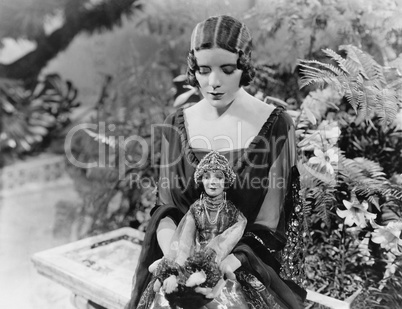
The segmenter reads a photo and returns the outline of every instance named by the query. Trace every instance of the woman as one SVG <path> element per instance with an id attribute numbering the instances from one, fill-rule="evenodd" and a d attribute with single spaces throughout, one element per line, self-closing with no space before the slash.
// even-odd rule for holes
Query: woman
<path id="1" fill-rule="evenodd" d="M 301 308 L 306 292 L 295 283 L 297 271 L 292 263 L 292 248 L 297 247 L 297 234 L 287 239 L 291 229 L 289 225 L 297 201 L 298 177 L 296 166 L 296 154 L 293 122 L 282 108 L 268 105 L 248 94 L 242 87 L 249 84 L 254 75 L 250 60 L 252 42 L 250 33 L 244 24 L 229 16 L 217 16 L 208 19 L 196 25 L 191 38 L 191 48 L 188 58 L 188 76 L 190 84 L 198 87 L 204 98 L 196 104 L 186 109 L 180 109 L 166 119 L 163 134 L 158 206 L 154 208 L 151 220 L 147 230 L 134 281 L 134 286 L 130 308 L 136 307 L 151 278 L 148 266 L 168 252 L 172 236 L 183 215 L 199 196 L 193 177 L 196 166 L 207 153 L 214 150 L 227 157 L 236 174 L 236 182 L 227 192 L 227 198 L 234 203 L 247 219 L 247 226 L 243 236 L 221 267 L 235 272 L 236 278 L 240 283 L 249 308 Z M 284 280 L 279 277 L 280 271 L 285 276 Z"/>

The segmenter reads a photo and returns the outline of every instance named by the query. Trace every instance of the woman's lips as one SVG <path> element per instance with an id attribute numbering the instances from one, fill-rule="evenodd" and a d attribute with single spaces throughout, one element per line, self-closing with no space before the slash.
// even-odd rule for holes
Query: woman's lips
<path id="1" fill-rule="evenodd" d="M 217 93 L 213 92 L 209 92 L 209 93 L 211 96 L 213 100 L 217 100 L 221 99 L 224 94 L 225 93 L 219 93 L 215 92 Z"/>

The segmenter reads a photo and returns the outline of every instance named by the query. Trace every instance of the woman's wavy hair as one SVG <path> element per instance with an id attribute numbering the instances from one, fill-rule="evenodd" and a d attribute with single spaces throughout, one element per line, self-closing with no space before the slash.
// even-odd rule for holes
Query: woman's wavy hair
<path id="1" fill-rule="evenodd" d="M 238 52 L 239 57 L 237 61 L 237 69 L 243 70 L 239 86 L 248 86 L 253 79 L 255 75 L 255 69 L 251 62 L 250 56 L 245 55 L 242 50 Z M 188 55 L 187 60 L 188 67 L 187 70 L 187 76 L 188 82 L 191 86 L 199 88 L 200 87 L 195 74 L 199 69 L 195 55 L 193 50 L 191 50 Z"/>

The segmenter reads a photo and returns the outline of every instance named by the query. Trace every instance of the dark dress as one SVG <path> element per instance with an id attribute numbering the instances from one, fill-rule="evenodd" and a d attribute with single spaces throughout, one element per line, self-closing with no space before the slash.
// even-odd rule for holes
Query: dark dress
<path id="1" fill-rule="evenodd" d="M 241 262 L 242 266 L 235 272 L 236 276 L 247 299 L 249 308 L 302 308 L 306 293 L 296 282 L 300 283 L 300 267 L 295 261 L 300 252 L 299 218 L 294 210 L 298 200 L 299 181 L 297 172 L 293 121 L 283 108 L 277 107 L 270 115 L 258 134 L 246 149 L 237 149 L 221 153 L 227 158 L 237 176 L 234 185 L 227 190 L 227 199 L 233 202 L 248 220 L 245 233 L 232 252 Z M 201 195 L 193 180 L 194 171 L 200 160 L 209 150 L 194 150 L 189 145 L 183 110 L 179 109 L 176 113 L 170 115 L 163 125 L 161 166 L 159 184 L 159 201 L 157 206 L 153 209 L 133 283 L 132 298 L 129 305 L 130 309 L 136 308 L 141 297 L 152 279 L 152 274 L 148 272 L 148 266 L 158 259 L 162 257 L 162 252 L 157 243 L 156 232 L 160 220 L 168 216 L 178 224 L 190 207 Z M 275 227 L 271 226 L 275 221 Z"/>

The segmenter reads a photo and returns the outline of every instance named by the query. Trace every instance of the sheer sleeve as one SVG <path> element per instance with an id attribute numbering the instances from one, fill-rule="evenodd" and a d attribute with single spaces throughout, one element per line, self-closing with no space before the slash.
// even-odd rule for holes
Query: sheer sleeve
<path id="1" fill-rule="evenodd" d="M 273 163 L 268 171 L 267 175 L 269 182 L 268 190 L 256 219 L 254 223 L 266 227 L 279 236 L 285 236 L 286 222 L 286 211 L 285 207 L 291 176 L 292 167 L 296 166 L 296 151 L 294 126 L 290 127 L 284 143 L 279 153 L 276 153 L 275 149 L 281 141 L 277 139 L 272 146 L 272 156 L 278 156 L 272 159 Z"/>
<path id="2" fill-rule="evenodd" d="M 159 176 L 157 184 L 157 197 L 156 206 L 151 211 L 151 216 L 158 211 L 160 212 L 159 208 L 170 208 L 170 210 L 164 213 L 164 217 L 170 217 L 177 226 L 186 210 L 175 202 L 172 193 L 172 173 L 175 172 L 172 168 L 172 158 L 171 149 L 175 147 L 175 141 L 177 144 L 177 139 L 174 124 L 174 118 L 172 114 L 168 116 L 163 124 L 159 126 L 162 130 L 161 139 L 161 144 L 160 155 L 161 153 L 159 172 Z M 185 206 L 187 208 L 191 203 Z M 163 217 L 158 220 L 164 220 Z"/>
<path id="3" fill-rule="evenodd" d="M 171 240 L 169 253 L 166 257 L 169 259 L 174 260 L 182 266 L 187 258 L 191 255 L 194 250 L 196 231 L 196 227 L 194 218 L 191 211 L 188 211 L 179 224 Z"/>
<path id="4" fill-rule="evenodd" d="M 207 247 L 214 249 L 217 254 L 217 262 L 219 263 L 232 251 L 235 246 L 239 241 L 243 235 L 247 222 L 247 220 L 239 210 L 236 222 L 222 233 L 214 237 L 209 243 Z"/>
<path id="5" fill-rule="evenodd" d="M 157 205 L 173 204 L 173 200 L 171 194 L 168 175 L 169 171 L 169 151 L 168 153 L 169 146 L 169 142 L 164 134 L 162 134 L 161 143 L 161 155 L 160 174 L 158 184 L 158 198 Z"/>

